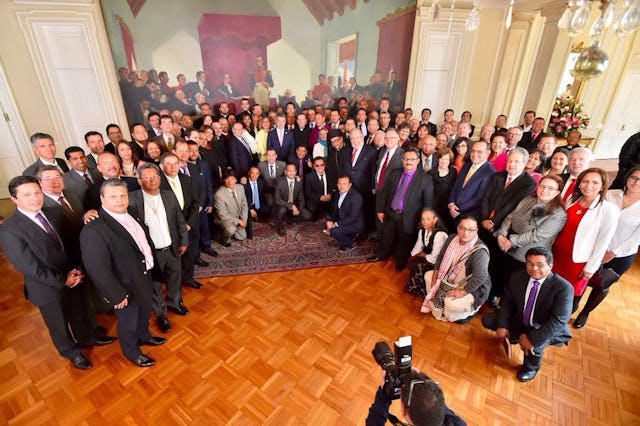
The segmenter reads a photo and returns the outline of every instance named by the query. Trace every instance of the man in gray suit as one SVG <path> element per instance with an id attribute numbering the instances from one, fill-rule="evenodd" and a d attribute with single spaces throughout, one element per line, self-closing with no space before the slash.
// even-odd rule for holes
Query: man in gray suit
<path id="1" fill-rule="evenodd" d="M 154 271 L 152 308 L 156 316 L 159 329 L 165 333 L 171 330 L 171 326 L 167 316 L 167 308 L 181 316 L 189 313 L 188 309 L 182 305 L 181 280 L 181 262 L 180 257 L 186 252 L 189 240 L 186 223 L 174 194 L 169 190 L 160 188 L 161 183 L 160 170 L 154 163 L 146 163 L 137 168 L 138 179 L 141 189 L 131 193 L 129 205 L 134 208 L 137 214 L 147 227 L 155 248 L 156 269 Z M 167 286 L 167 304 L 163 301 L 162 286 L 161 281 L 165 281 Z"/>
<path id="2" fill-rule="evenodd" d="M 284 236 L 285 232 L 283 226 L 284 217 L 289 215 L 294 223 L 310 220 L 312 215 L 305 207 L 305 200 L 302 182 L 296 178 L 297 170 L 295 164 L 288 164 L 285 169 L 285 175 L 278 178 L 275 185 L 274 192 L 275 216 L 277 231 L 279 235 Z"/>
<path id="3" fill-rule="evenodd" d="M 215 221 L 222 231 L 222 244 L 227 247 L 230 245 L 230 241 L 232 237 L 238 240 L 245 240 L 247 237 L 246 229 L 248 216 L 248 206 L 243 185 L 237 184 L 237 179 L 234 171 L 230 169 L 223 180 L 223 185 L 216 192 L 214 196 L 215 217 Z"/>
<path id="4" fill-rule="evenodd" d="M 100 180 L 101 176 L 97 169 L 88 167 L 88 159 L 83 149 L 77 146 L 73 146 L 65 149 L 65 156 L 70 166 L 70 170 L 64 174 L 63 179 L 65 188 L 73 190 L 78 196 L 81 202 L 84 203 L 86 192 L 93 183 Z"/>
<path id="5" fill-rule="evenodd" d="M 281 176 L 283 176 L 286 164 L 284 161 L 277 161 L 277 152 L 272 148 L 267 150 L 266 155 L 266 161 L 259 162 L 258 167 L 261 175 L 264 179 L 265 183 L 265 199 L 268 205 L 273 209 L 274 203 L 274 190 L 276 179 Z"/>
<path id="6" fill-rule="evenodd" d="M 63 173 L 69 170 L 68 166 L 64 160 L 55 157 L 56 151 L 56 147 L 52 136 L 44 133 L 35 133 L 30 137 L 31 144 L 34 151 L 38 158 L 37 160 L 23 171 L 22 175 L 27 176 L 34 176 L 36 169 L 41 166 L 46 165 L 51 165 L 56 167 Z"/>

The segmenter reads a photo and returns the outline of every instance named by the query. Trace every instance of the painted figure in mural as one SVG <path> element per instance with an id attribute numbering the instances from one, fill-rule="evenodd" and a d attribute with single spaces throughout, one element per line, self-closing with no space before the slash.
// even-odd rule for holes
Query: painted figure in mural
<path id="1" fill-rule="evenodd" d="M 262 56 L 256 56 L 256 67 L 249 77 L 250 81 L 250 87 L 254 87 L 253 94 L 256 104 L 261 104 L 264 110 L 268 110 L 269 106 L 270 88 L 274 86 L 271 71 L 265 68 L 263 58 Z"/>

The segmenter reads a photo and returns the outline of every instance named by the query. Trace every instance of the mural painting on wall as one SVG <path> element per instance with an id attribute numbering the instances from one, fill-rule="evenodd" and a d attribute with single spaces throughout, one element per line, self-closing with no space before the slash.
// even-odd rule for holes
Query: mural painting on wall
<path id="1" fill-rule="evenodd" d="M 241 99 L 249 98 L 250 103 L 262 105 L 263 111 L 278 110 L 291 101 L 297 109 L 321 105 L 326 108 L 336 106 L 341 97 L 346 98 L 352 114 L 362 105 L 371 110 L 376 109 L 382 96 L 389 98 L 391 109 L 403 109 L 415 15 L 415 2 L 411 0 L 335 0 L 331 2 L 304 0 L 256 0 L 249 2 L 193 0 L 187 3 L 167 0 L 103 0 L 101 3 L 129 123 L 146 122 L 150 111 L 179 110 L 184 114 L 201 115 L 200 104 L 208 102 L 217 114 L 220 103 L 226 103 L 231 113 L 240 114 L 248 105 Z"/>

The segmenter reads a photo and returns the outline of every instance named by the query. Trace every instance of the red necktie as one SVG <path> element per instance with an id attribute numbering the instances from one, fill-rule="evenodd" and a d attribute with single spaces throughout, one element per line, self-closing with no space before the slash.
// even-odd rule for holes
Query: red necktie
<path id="1" fill-rule="evenodd" d="M 352 155 L 351 162 L 352 166 L 354 165 L 355 157 L 356 159 L 357 149 L 355 149 L 352 151 Z"/>
<path id="2" fill-rule="evenodd" d="M 511 183 L 512 181 L 512 177 L 510 176 L 509 175 L 504 188 L 506 189 Z"/>
<path id="3" fill-rule="evenodd" d="M 389 151 L 387 151 L 384 162 L 383 163 L 381 167 L 381 168 L 377 184 L 377 189 L 381 189 L 386 169 L 388 164 L 389 156 Z"/>

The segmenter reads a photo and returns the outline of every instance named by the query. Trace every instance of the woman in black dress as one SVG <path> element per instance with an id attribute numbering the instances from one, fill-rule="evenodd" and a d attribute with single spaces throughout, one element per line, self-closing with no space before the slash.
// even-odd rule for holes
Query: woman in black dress
<path id="1" fill-rule="evenodd" d="M 449 201 L 450 192 L 458 173 L 456 169 L 452 165 L 454 157 L 454 152 L 450 149 L 446 148 L 437 152 L 438 167 L 434 168 L 429 171 L 432 177 L 434 185 L 434 193 L 435 197 L 434 208 L 440 217 L 445 228 L 451 233 L 455 232 L 455 226 L 453 220 L 450 215 L 447 205 Z"/>

